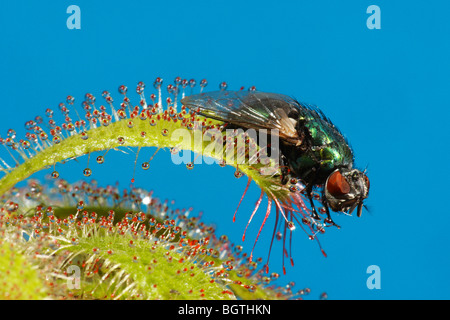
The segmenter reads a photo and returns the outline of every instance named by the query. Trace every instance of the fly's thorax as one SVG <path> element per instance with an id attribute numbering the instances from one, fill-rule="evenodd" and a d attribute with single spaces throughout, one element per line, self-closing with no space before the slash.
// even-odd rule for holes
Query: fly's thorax
<path id="1" fill-rule="evenodd" d="M 299 110 L 298 120 L 296 124 L 296 129 L 301 141 L 301 145 L 287 147 L 284 154 L 289 161 L 291 172 L 306 183 L 315 185 L 320 184 L 324 184 L 327 178 L 336 168 L 340 167 L 351 166 L 353 163 L 353 153 L 347 142 L 343 136 L 332 123 L 321 114 L 314 109 L 304 108 Z"/>
<path id="2" fill-rule="evenodd" d="M 339 146 L 332 144 L 329 146 L 310 146 L 305 148 L 304 146 L 294 147 L 291 145 L 285 145 L 281 144 L 282 149 L 282 153 L 287 159 L 292 175 L 306 183 L 315 185 L 320 184 L 324 184 L 328 176 L 338 167 L 351 165 L 350 158 L 343 153 Z"/>

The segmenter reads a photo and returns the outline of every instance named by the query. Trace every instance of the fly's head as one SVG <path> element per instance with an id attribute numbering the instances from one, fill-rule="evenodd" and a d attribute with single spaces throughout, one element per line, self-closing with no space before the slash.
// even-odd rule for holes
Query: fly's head
<path id="1" fill-rule="evenodd" d="M 334 211 L 348 212 L 351 214 L 357 207 L 357 216 L 360 217 L 362 212 L 363 202 L 368 196 L 370 185 L 369 180 L 365 173 L 357 169 L 342 168 L 338 168 L 329 175 L 325 183 L 324 192 L 325 198 L 329 207 Z"/>

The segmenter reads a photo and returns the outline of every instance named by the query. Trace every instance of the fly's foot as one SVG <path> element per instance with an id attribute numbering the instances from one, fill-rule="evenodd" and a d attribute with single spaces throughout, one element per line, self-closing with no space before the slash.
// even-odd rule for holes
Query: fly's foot
<path id="1" fill-rule="evenodd" d="M 339 230 L 340 228 L 340 226 L 335 223 L 331 218 L 332 217 L 328 217 L 323 221 L 327 224 L 337 227 Z"/>

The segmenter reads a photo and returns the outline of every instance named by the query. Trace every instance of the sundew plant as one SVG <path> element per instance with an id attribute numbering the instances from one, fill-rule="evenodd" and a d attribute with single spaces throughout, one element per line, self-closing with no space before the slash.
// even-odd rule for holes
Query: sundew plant
<path id="1" fill-rule="evenodd" d="M 270 214 L 275 215 L 275 225 L 271 240 L 281 240 L 283 260 L 292 265 L 291 246 L 293 232 L 302 232 L 320 245 L 318 238 L 331 224 L 314 216 L 304 202 L 304 186 L 294 178 L 282 184 L 282 168 L 276 159 L 269 156 L 265 145 L 245 132 L 228 128 L 225 123 L 205 117 L 183 105 L 180 100 L 189 94 L 206 91 L 207 81 L 188 80 L 177 77 L 173 83 L 164 86 L 162 78 L 157 78 L 149 88 L 140 81 L 131 95 L 126 85 L 119 85 L 117 94 L 103 91 L 99 98 L 88 92 L 80 102 L 70 95 L 55 109 L 46 109 L 44 115 L 25 120 L 26 135 L 21 138 L 14 129 L 2 128 L 0 169 L 3 173 L 0 183 L 0 299 L 298 299 L 310 292 L 308 288 L 293 290 L 292 282 L 281 286 L 275 281 L 279 274 L 270 270 L 270 248 L 266 258 L 253 258 L 253 250 L 263 227 Z M 93 174 L 90 166 L 94 161 L 103 165 L 110 152 L 131 150 L 137 155 L 129 161 L 135 172 L 149 169 L 151 161 L 162 148 L 171 152 L 172 160 L 183 161 L 187 171 L 194 168 L 196 157 L 205 157 L 221 166 L 229 165 L 235 168 L 234 177 L 248 179 L 247 186 L 241 199 L 235 201 L 240 205 L 251 183 L 255 183 L 262 191 L 253 211 L 248 213 L 250 223 L 254 215 L 261 209 L 264 219 L 250 252 L 245 252 L 241 246 L 233 244 L 226 235 L 217 235 L 213 226 L 206 225 L 196 213 L 159 199 L 150 191 L 135 187 L 120 189 L 116 186 L 102 185 L 102 181 L 83 181 L 69 183 L 57 172 L 57 165 L 71 166 L 68 160 L 85 158 L 86 164 L 83 174 L 87 179 Z M 142 148 L 151 148 L 155 151 L 150 159 L 140 160 L 139 153 Z M 48 180 L 37 181 L 31 175 L 42 170 L 49 171 Z M 193 152 L 195 157 L 185 160 L 187 152 Z M 220 83 L 220 90 L 227 90 L 227 83 Z M 16 187 L 22 181 L 26 182 L 24 186 Z M 320 215 L 326 213 L 319 208 Z"/>

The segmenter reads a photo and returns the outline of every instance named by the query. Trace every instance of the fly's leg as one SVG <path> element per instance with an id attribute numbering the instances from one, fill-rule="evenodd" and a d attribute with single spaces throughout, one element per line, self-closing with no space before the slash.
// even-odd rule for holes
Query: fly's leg
<path id="1" fill-rule="evenodd" d="M 280 155 L 280 160 L 281 178 L 281 182 L 284 186 L 289 180 L 289 172 L 288 163 L 286 158 L 284 155 Z"/>
<path id="2" fill-rule="evenodd" d="M 326 210 L 326 213 L 327 217 L 324 221 L 324 222 L 332 225 L 338 227 L 336 228 L 340 228 L 340 226 L 335 223 L 332 219 L 330 213 L 329 207 L 326 201 L 325 200 L 322 200 L 322 202 Z M 324 197 L 322 198 L 324 199 Z"/>
<path id="3" fill-rule="evenodd" d="M 338 228 L 340 228 L 340 226 L 335 223 L 332 219 L 330 213 L 329 207 L 325 196 L 325 191 L 323 188 L 322 195 L 322 204 L 324 205 L 326 212 L 327 217 L 324 222 L 337 227 Z"/>
<path id="4" fill-rule="evenodd" d="M 312 193 L 312 184 L 308 184 L 305 189 L 307 197 L 308 197 L 312 211 L 312 217 L 316 220 L 321 220 L 320 216 L 317 213 L 314 203 Z"/>

